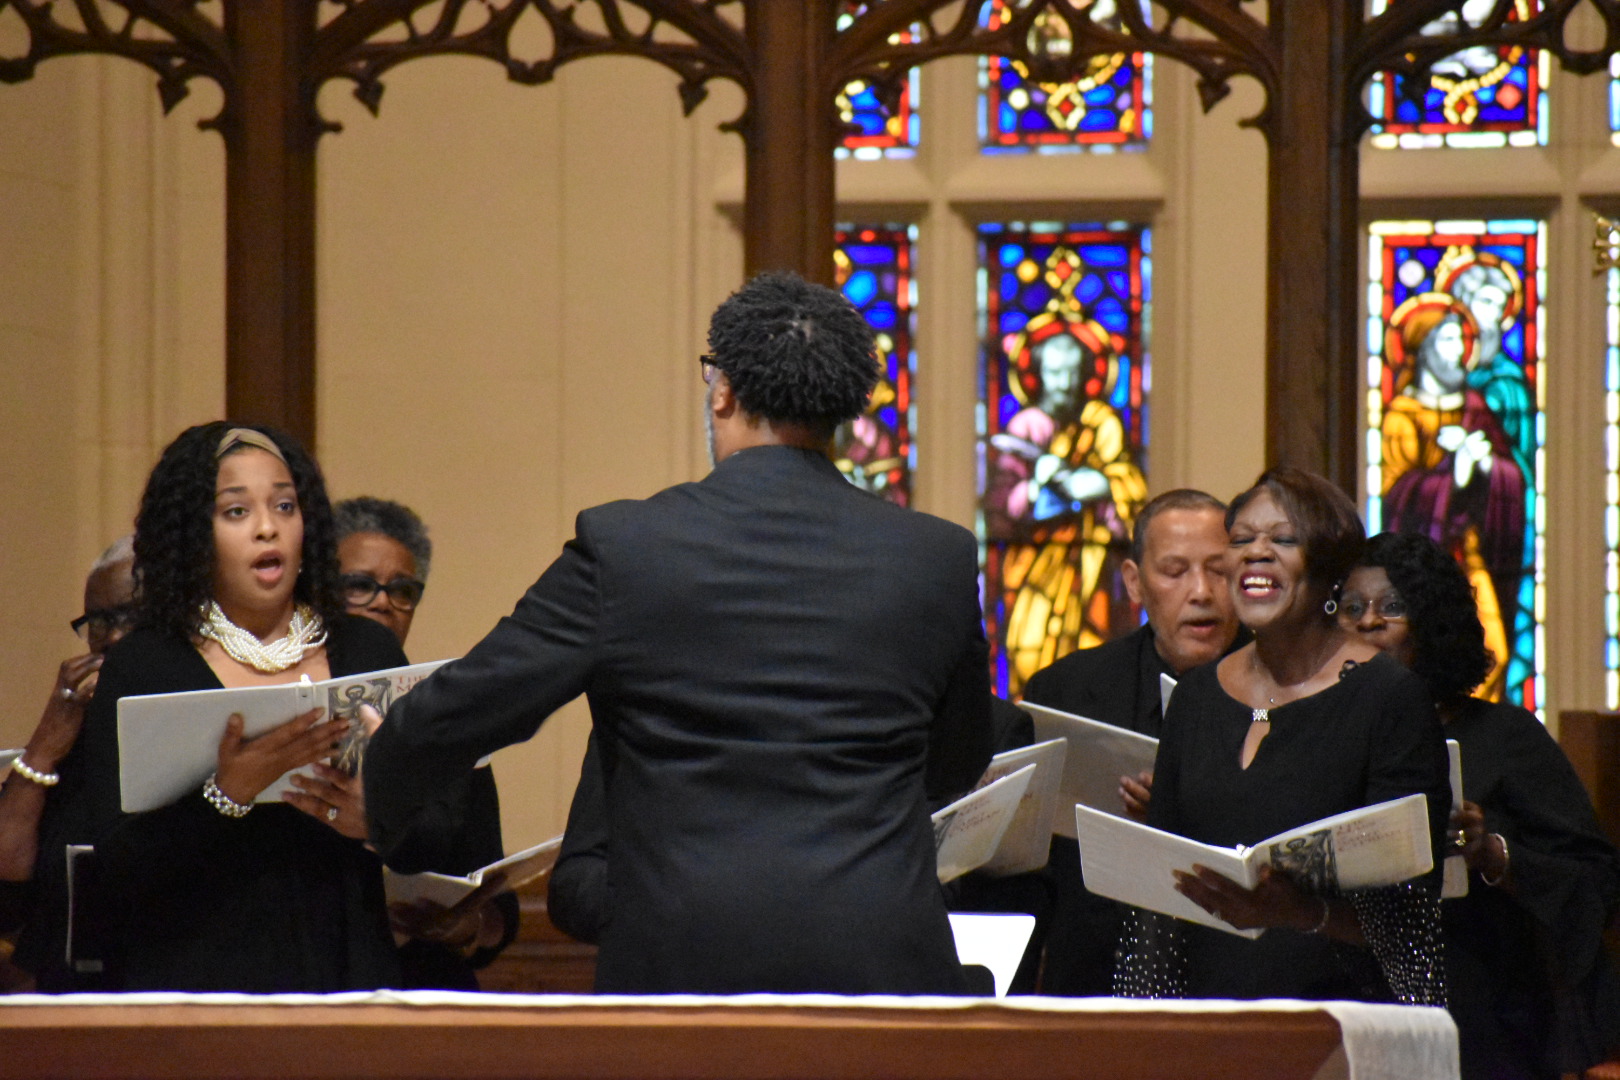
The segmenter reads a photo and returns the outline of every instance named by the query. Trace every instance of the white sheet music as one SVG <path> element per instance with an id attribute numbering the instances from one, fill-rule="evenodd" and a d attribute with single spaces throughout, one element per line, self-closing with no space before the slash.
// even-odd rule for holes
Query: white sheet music
<path id="1" fill-rule="evenodd" d="M 1159 740 L 1108 724 L 1042 706 L 1025 703 L 1021 706 L 1033 717 L 1037 740 L 1064 738 L 1068 743 L 1058 805 L 1051 823 L 1051 832 L 1073 838 L 1074 817 L 1068 808 L 1078 802 L 1106 813 L 1123 816 L 1124 812 L 1118 793 L 1120 777 L 1152 770 Z"/>

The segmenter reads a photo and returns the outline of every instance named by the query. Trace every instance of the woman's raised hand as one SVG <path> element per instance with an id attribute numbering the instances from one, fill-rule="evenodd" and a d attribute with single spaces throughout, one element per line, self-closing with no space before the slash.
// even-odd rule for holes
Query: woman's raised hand
<path id="1" fill-rule="evenodd" d="M 234 803 L 248 804 L 286 772 L 323 760 L 331 755 L 349 729 L 349 721 L 342 719 L 321 721 L 324 710 L 317 708 L 252 739 L 243 739 L 243 717 L 233 714 L 229 719 L 219 746 L 216 784 L 222 793 Z"/>
<path id="2" fill-rule="evenodd" d="M 101 654 L 91 653 L 77 656 L 62 662 L 49 699 L 24 754 L 26 764 L 42 772 L 51 773 L 72 748 L 81 730 L 87 704 L 93 695 L 103 658 Z"/>

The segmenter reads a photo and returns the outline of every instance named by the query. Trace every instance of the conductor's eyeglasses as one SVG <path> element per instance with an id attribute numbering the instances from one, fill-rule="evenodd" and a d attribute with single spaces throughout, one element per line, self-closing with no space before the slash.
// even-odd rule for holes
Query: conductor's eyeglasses
<path id="1" fill-rule="evenodd" d="M 349 607 L 364 607 L 370 604 L 380 592 L 386 593 L 390 606 L 400 611 L 411 611 L 418 605 L 426 586 L 418 579 L 407 577 L 398 577 L 384 584 L 366 574 L 352 573 L 341 575 L 341 585 L 345 602 Z"/>
<path id="2" fill-rule="evenodd" d="M 706 353 L 699 356 L 701 378 L 706 385 L 711 383 L 717 367 L 715 361 L 714 353 Z"/>
<path id="3" fill-rule="evenodd" d="M 1385 594 L 1370 601 L 1353 593 L 1344 597 L 1340 604 L 1340 611 L 1349 620 L 1358 621 L 1370 610 L 1384 621 L 1405 621 L 1408 616 L 1408 606 L 1405 600 L 1396 594 Z"/>

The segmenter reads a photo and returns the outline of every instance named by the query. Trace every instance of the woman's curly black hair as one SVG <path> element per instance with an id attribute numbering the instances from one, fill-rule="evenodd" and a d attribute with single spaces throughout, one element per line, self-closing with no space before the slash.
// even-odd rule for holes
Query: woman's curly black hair
<path id="1" fill-rule="evenodd" d="M 1494 661 L 1487 647 L 1472 588 L 1458 563 L 1429 538 L 1418 534 L 1384 532 L 1370 539 L 1358 565 L 1385 569 L 1391 583 L 1407 605 L 1409 632 L 1413 647 L 1412 670 L 1425 681 L 1437 703 L 1448 704 L 1465 697 L 1488 676 Z"/>
<path id="2" fill-rule="evenodd" d="M 196 635 L 202 608 L 211 597 L 214 560 L 213 518 L 219 461 L 216 455 L 222 436 L 233 427 L 251 428 L 269 437 L 281 449 L 294 483 L 303 523 L 300 571 L 294 589 L 295 599 L 314 608 L 329 624 L 344 612 L 339 582 L 335 525 L 320 467 L 294 438 L 273 428 L 218 420 L 186 429 L 165 449 L 149 477 L 135 522 L 134 563 L 140 624 L 188 639 Z"/>
<path id="3" fill-rule="evenodd" d="M 724 373 L 743 410 L 770 421 L 802 423 L 828 436 L 839 424 L 861 415 L 879 376 L 873 329 L 840 293 L 788 273 L 766 273 L 755 277 L 721 304 L 712 317 L 707 338 L 715 366 Z"/>

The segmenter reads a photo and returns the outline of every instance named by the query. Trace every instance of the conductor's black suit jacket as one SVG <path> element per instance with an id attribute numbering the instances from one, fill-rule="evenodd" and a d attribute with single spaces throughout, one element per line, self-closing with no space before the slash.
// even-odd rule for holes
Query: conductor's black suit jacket
<path id="1" fill-rule="evenodd" d="M 364 780 L 374 839 L 385 858 L 430 793 L 485 754 L 531 736 L 549 713 L 585 692 L 601 751 L 612 845 L 596 985 L 610 992 L 953 992 L 963 987 L 935 868 L 927 797 L 971 788 L 990 757 L 988 672 L 976 583 L 977 545 L 966 529 L 883 502 L 852 487 L 821 454 L 772 445 L 733 453 L 702 482 L 679 485 L 644 501 L 611 503 L 580 514 L 574 539 L 507 617 L 463 659 L 445 666 L 396 704 L 368 750 Z"/>

